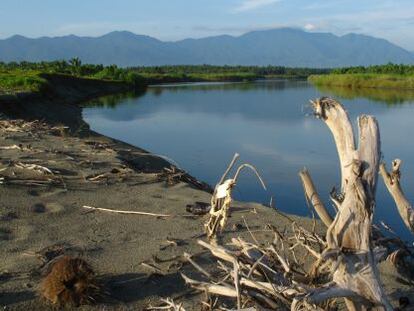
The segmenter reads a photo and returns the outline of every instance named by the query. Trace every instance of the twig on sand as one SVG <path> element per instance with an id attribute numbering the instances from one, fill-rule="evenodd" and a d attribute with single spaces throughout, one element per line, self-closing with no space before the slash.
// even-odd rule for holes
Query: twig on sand
<path id="1" fill-rule="evenodd" d="M 145 212 L 133 211 L 114 210 L 110 209 L 95 207 L 84 205 L 83 208 L 93 210 L 97 210 L 115 213 L 124 214 L 133 214 L 150 216 L 159 217 L 173 217 L 176 215 L 165 214 L 161 214 Z"/>
<path id="2" fill-rule="evenodd" d="M 140 263 L 140 265 L 149 269 L 153 271 L 153 273 L 155 273 L 161 275 L 165 275 L 165 272 L 158 267 L 152 264 L 146 263 L 147 262 L 144 262 Z"/>
<path id="3" fill-rule="evenodd" d="M 14 145 L 6 146 L 0 146 L 0 150 L 11 150 L 15 149 L 22 150 L 22 147 L 15 144 Z"/>
<path id="4" fill-rule="evenodd" d="M 171 214 L 163 214 L 144 212 L 136 211 L 132 211 L 116 210 L 103 208 L 95 207 L 84 205 L 83 208 L 91 210 L 96 210 L 109 212 L 113 213 L 124 214 L 134 214 L 138 215 L 151 216 L 164 218 L 173 217 L 185 217 L 194 218 L 194 215 L 190 215 L 176 214 L 177 215 Z"/>

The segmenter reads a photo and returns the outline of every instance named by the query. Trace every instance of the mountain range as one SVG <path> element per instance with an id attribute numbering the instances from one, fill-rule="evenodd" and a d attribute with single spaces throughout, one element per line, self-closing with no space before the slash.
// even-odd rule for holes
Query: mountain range
<path id="1" fill-rule="evenodd" d="M 414 54 L 386 40 L 365 35 L 351 33 L 346 35 L 340 36 L 329 33 L 306 32 L 295 28 L 280 28 L 275 29 L 249 32 L 240 36 L 223 35 L 196 39 L 188 39 L 172 42 L 162 41 L 148 36 L 140 35 L 125 31 L 115 31 L 99 37 L 81 37 L 73 35 L 58 37 L 48 37 L 32 38 L 16 35 L 6 39 L 0 40 L 0 61 L 6 62 L 15 61 L 47 61 L 73 58 L 78 57 L 85 63 L 125 66 L 140 66 L 186 64 L 237 65 L 277 65 L 295 67 L 332 67 L 383 64 L 390 62 L 395 63 L 414 64 Z"/>

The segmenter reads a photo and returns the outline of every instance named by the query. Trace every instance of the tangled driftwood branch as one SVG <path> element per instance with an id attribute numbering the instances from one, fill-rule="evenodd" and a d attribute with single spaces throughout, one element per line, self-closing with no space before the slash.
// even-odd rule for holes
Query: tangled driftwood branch
<path id="1" fill-rule="evenodd" d="M 251 169 L 255 173 L 264 189 L 267 189 L 261 177 L 254 166 L 245 163 L 239 166 L 233 178 L 226 179 L 240 155 L 236 153 L 214 190 L 211 200 L 210 216 L 205 226 L 205 230 L 208 238 L 214 240 L 216 239 L 218 231 L 222 231 L 227 223 L 230 207 L 232 200 L 232 191 L 237 181 L 239 175 L 242 169 L 247 168 Z"/>
<path id="2" fill-rule="evenodd" d="M 266 308 L 270 308 L 275 309 L 279 306 L 289 307 L 293 302 L 295 297 L 306 295 L 306 290 L 311 287 L 308 284 L 310 280 L 307 276 L 295 268 L 293 263 L 287 258 L 282 245 L 286 242 L 281 239 L 277 239 L 268 247 L 263 247 L 256 244 L 249 243 L 240 238 L 232 239 L 231 248 L 210 244 L 200 240 L 197 242 L 203 247 L 207 249 L 219 260 L 220 276 L 214 277 L 209 273 L 202 270 L 199 272 L 212 281 L 199 281 L 183 275 L 184 281 L 194 288 L 204 291 L 209 295 L 215 295 L 233 298 L 236 300 L 238 309 L 244 308 L 252 304 Z M 314 310 L 323 310 L 310 303 L 306 302 Z M 192 259 L 190 262 L 196 267 L 200 267 Z M 275 237 L 279 235 L 275 233 Z"/>

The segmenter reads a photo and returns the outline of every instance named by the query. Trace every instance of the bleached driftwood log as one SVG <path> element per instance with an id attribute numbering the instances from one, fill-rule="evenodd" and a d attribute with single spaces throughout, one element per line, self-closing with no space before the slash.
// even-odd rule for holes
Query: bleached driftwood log
<path id="1" fill-rule="evenodd" d="M 387 172 L 385 164 L 383 162 L 380 166 L 380 173 L 388 190 L 393 198 L 395 202 L 400 215 L 408 229 L 414 234 L 414 210 L 412 206 L 405 196 L 402 190 L 400 183 L 401 171 L 400 173 L 401 159 L 395 159 L 392 163 L 392 168 L 391 172 Z"/>
<path id="2" fill-rule="evenodd" d="M 332 132 L 337 148 L 340 161 L 341 173 L 341 182 L 342 197 L 336 203 L 338 210 L 335 218 L 328 229 L 326 238 L 327 246 L 322 255 L 324 259 L 332 262 L 332 283 L 323 288 L 314 290 L 304 297 L 305 302 L 318 303 L 323 300 L 340 297 L 345 297 L 345 302 L 349 310 L 393 310 L 385 295 L 380 281 L 372 248 L 371 234 L 373 213 L 375 205 L 375 194 L 380 155 L 380 139 L 377 121 L 371 116 L 362 116 L 358 117 L 359 137 L 359 148 L 355 149 L 354 133 L 346 111 L 340 103 L 330 98 L 322 98 L 312 102 L 315 115 L 326 123 Z M 295 309 L 296 300 L 291 309 Z"/>
<path id="3" fill-rule="evenodd" d="M 334 138 L 337 148 L 341 170 L 341 190 L 343 191 L 347 174 L 347 165 L 352 162 L 354 156 L 350 152 L 351 150 L 355 150 L 355 144 L 352 126 L 347 113 L 344 109 L 325 109 L 327 105 L 334 106 L 336 102 L 333 99 L 323 98 L 321 100 L 311 101 L 315 115 L 322 119 L 330 129 Z M 324 105 L 318 104 L 324 102 Z"/>

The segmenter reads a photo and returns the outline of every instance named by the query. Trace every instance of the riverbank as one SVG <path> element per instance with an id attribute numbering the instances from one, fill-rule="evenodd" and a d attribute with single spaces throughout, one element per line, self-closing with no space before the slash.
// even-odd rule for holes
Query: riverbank
<path id="1" fill-rule="evenodd" d="M 164 172 L 171 165 L 164 160 L 141 149 L 92 132 L 83 120 L 79 102 L 99 94 L 100 86 L 86 87 L 79 85 L 54 82 L 62 97 L 17 97 L 16 101 L 0 103 L 0 142 L 2 162 L 0 168 L 4 183 L 0 185 L 0 279 L 0 306 L 7 306 L 7 310 L 54 310 L 37 296 L 37 288 L 45 262 L 60 254 L 79 254 L 92 264 L 99 279 L 109 293 L 94 305 L 84 306 L 79 310 L 142 310 L 150 305 L 156 305 L 161 297 L 172 297 L 185 302 L 186 310 L 201 310 L 200 296 L 194 296 L 180 276 L 181 271 L 191 276 L 195 272 L 182 256 L 184 252 L 194 254 L 193 259 L 209 272 L 217 263 L 197 245 L 197 238 L 204 239 L 203 228 L 206 218 L 188 213 L 185 207 L 199 202 L 210 203 L 210 193 L 195 188 L 194 184 L 181 181 Z M 225 243 L 237 235 L 250 242 L 252 232 L 258 241 L 271 242 L 274 237 L 267 224 L 273 225 L 281 232 L 292 230 L 291 219 L 309 229 L 313 228 L 314 222 L 308 218 L 289 216 L 290 220 L 274 210 L 259 204 L 234 202 L 232 215 L 223 234 Z M 410 296 L 410 284 L 403 283 L 404 278 L 389 263 L 383 262 L 380 266 L 381 277 L 386 285 L 386 290 L 396 304 L 400 296 Z M 166 217 L 115 214 L 83 209 L 84 205 L 113 209 L 170 215 Z M 51 173 L 30 169 L 30 163 L 48 169 Z M 320 222 L 316 222 L 316 231 L 323 234 L 324 230 Z"/>
<path id="2" fill-rule="evenodd" d="M 386 74 L 358 73 L 351 73 L 347 74 L 338 74 L 316 75 L 312 75 L 308 77 L 308 81 L 317 86 L 326 86 L 354 88 L 354 89 L 361 88 L 390 89 L 410 90 L 414 90 L 414 76 L 410 75 Z"/>
<path id="3" fill-rule="evenodd" d="M 122 91 L 123 85 L 103 83 L 86 86 L 82 80 L 77 79 L 69 80 L 59 77 L 54 82 L 55 92 L 49 96 L 41 96 L 33 94 L 15 94 L 11 97 L 1 97 L 0 143 L 2 162 L 1 166 L 0 207 L 0 304 L 10 310 L 55 310 L 52 306 L 39 298 L 37 290 L 45 262 L 62 253 L 80 255 L 92 264 L 101 283 L 109 293 L 95 305 L 83 306 L 81 310 L 115 309 L 142 309 L 150 304 L 157 305 L 162 297 L 180 297 L 185 300 L 189 310 L 198 310 L 202 307 L 181 278 L 180 272 L 195 273 L 182 257 L 184 252 L 198 254 L 194 258 L 201 261 L 206 269 L 214 264 L 197 244 L 196 240 L 203 237 L 204 216 L 196 216 L 186 211 L 186 206 L 201 202 L 209 203 L 211 197 L 207 187 L 200 191 L 193 183 L 184 182 L 165 173 L 164 168 L 171 168 L 170 163 L 141 149 L 92 132 L 82 118 L 80 102 L 108 91 Z M 236 206 L 224 237 L 228 240 L 236 233 L 248 239 L 249 233 L 243 223 L 243 216 L 253 230 L 257 230 L 257 237 L 271 239 L 271 234 L 265 228 L 264 219 L 276 226 L 290 227 L 287 220 L 270 209 L 258 204 L 244 203 Z M 85 205 L 103 208 L 165 214 L 176 216 L 164 218 L 138 215 L 121 215 L 102 212 L 90 212 L 82 207 Z M 312 223 L 310 219 L 294 217 L 298 221 L 310 227 Z M 32 163 L 51 171 L 30 170 Z M 151 266 L 157 267 L 157 272 Z"/>
<path id="4" fill-rule="evenodd" d="M 79 134 L 84 131 L 88 131 L 89 127 L 82 119 L 81 109 L 78 103 L 101 96 L 117 93 L 125 92 L 131 90 L 131 86 L 123 82 L 83 78 L 76 77 L 68 75 L 52 74 L 42 74 L 41 77 L 44 81 L 39 89 L 23 89 L 0 93 L 0 104 L 1 108 L 0 112 L 6 115 L 10 118 L 29 120 L 42 120 L 54 125 L 62 125 L 67 126 L 70 132 Z"/>
<path id="5" fill-rule="evenodd" d="M 0 195 L 2 199 L 0 203 L 0 304 L 10 310 L 56 310 L 38 296 L 37 289 L 41 279 L 41 271 L 47 261 L 60 254 L 80 255 L 92 265 L 100 282 L 108 293 L 96 305 L 84 306 L 80 310 L 121 310 L 125 309 L 142 310 L 150 305 L 157 305 L 162 297 L 176 297 L 180 300 L 185 300 L 186 310 L 201 310 L 200 297 L 193 295 L 180 276 L 181 271 L 191 276 L 195 272 L 183 257 L 184 252 L 194 254 L 193 259 L 201 263 L 204 269 L 212 270 L 216 263 L 197 244 L 197 238 L 203 238 L 205 217 L 194 215 L 186 211 L 186 206 L 199 202 L 210 203 L 210 193 L 195 188 L 193 184 L 171 179 L 165 174 L 164 167 L 170 167 L 169 163 L 140 149 L 92 132 L 84 131 L 81 137 L 66 132 L 64 127 L 33 121 L 4 118 L 0 121 L 0 145 L 2 157 Z M 244 223 L 245 220 L 258 239 L 272 241 L 272 232 L 265 228 L 268 222 L 281 230 L 292 227 L 288 220 L 271 209 L 255 203 L 235 203 L 224 237 L 226 242 L 236 235 L 248 240 L 252 238 Z M 103 208 L 172 215 L 169 217 L 157 217 L 141 215 L 122 215 L 84 209 L 85 205 Z M 295 221 L 311 228 L 313 220 L 294 216 Z M 31 163 L 46 170 L 30 170 Z M 318 224 L 318 231 L 323 229 Z"/>

